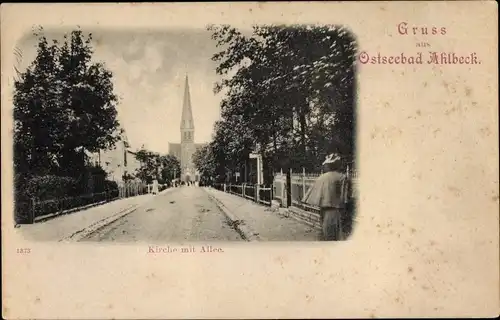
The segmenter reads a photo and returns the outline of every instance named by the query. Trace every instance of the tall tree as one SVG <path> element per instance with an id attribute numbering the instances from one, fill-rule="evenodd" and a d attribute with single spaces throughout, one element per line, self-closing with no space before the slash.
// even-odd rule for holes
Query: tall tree
<path id="1" fill-rule="evenodd" d="M 61 99 L 65 106 L 65 112 L 61 115 L 67 125 L 59 136 L 62 150 L 60 161 L 63 166 L 72 170 L 78 168 L 71 168 L 73 164 L 80 163 L 74 160 L 79 158 L 76 154 L 83 154 L 83 150 L 95 152 L 101 149 L 107 149 L 111 147 L 120 139 L 119 134 L 120 133 L 116 107 L 119 100 L 113 91 L 112 73 L 101 63 L 92 63 L 93 49 L 91 45 L 92 33 L 85 38 L 80 29 L 71 33 L 69 37 L 65 36 L 65 41 L 60 50 L 60 69 L 59 78 L 61 82 Z"/>
<path id="2" fill-rule="evenodd" d="M 91 45 L 92 35 L 84 36 L 81 30 L 75 30 L 65 37 L 61 46 L 55 39 L 50 45 L 42 30 L 34 35 L 38 38 L 37 56 L 26 71 L 20 73 L 15 85 L 14 100 L 14 118 L 15 122 L 14 139 L 16 170 L 33 174 L 45 174 L 52 172 L 61 175 L 79 176 L 84 171 L 85 161 L 85 149 L 92 152 L 111 147 L 119 140 L 119 127 L 116 108 L 117 98 L 113 91 L 112 75 L 103 64 L 92 62 L 93 49 Z"/>
<path id="3" fill-rule="evenodd" d="M 174 156 L 170 155 L 164 155 L 159 157 L 159 161 L 161 166 L 161 175 L 162 183 L 168 183 L 174 179 L 175 178 L 180 176 L 181 169 L 179 160 Z"/>
<path id="4" fill-rule="evenodd" d="M 59 88 L 53 85 L 57 81 L 58 68 L 57 61 L 58 49 L 55 41 L 51 46 L 45 37 L 41 36 L 38 43 L 37 54 L 30 68 L 20 74 L 18 79 L 15 83 L 14 100 L 14 155 L 17 172 L 27 172 L 43 174 L 48 174 L 56 168 L 55 155 L 57 151 L 57 128 L 62 124 L 58 115 L 60 111 L 60 104 L 57 96 Z"/>
<path id="5" fill-rule="evenodd" d="M 255 26 L 251 35 L 246 35 L 234 28 L 225 25 L 208 28 L 221 51 L 213 56 L 213 60 L 218 62 L 217 73 L 225 78 L 216 84 L 215 91 L 226 93 L 221 105 L 222 119 L 215 127 L 214 150 L 224 150 L 228 158 L 217 160 L 233 167 L 241 156 L 247 156 L 234 145 L 242 146 L 247 134 L 252 142 L 252 147 L 261 152 L 274 168 L 287 167 L 316 169 L 323 156 L 331 152 L 337 152 L 352 160 L 354 153 L 354 91 L 354 67 L 356 48 L 355 39 L 345 28 L 336 26 Z M 228 126 L 234 134 L 228 135 L 225 131 Z M 219 135 L 227 138 L 216 139 Z"/>
<path id="6" fill-rule="evenodd" d="M 208 144 L 198 149 L 197 149 L 193 155 L 193 162 L 195 166 L 200 173 L 202 181 L 205 182 L 208 180 L 215 179 L 217 178 L 217 169 L 215 159 L 215 157 L 212 152 L 213 152 L 211 144 Z"/>
<path id="7" fill-rule="evenodd" d="M 167 183 L 180 175 L 180 164 L 177 158 L 171 155 L 161 155 L 158 153 L 147 150 L 144 147 L 136 153 L 136 158 L 140 161 L 141 165 L 136 172 L 136 177 L 146 183 L 151 183 L 153 179 L 157 179 L 161 183 Z"/>
<path id="8" fill-rule="evenodd" d="M 135 176 L 145 183 L 150 184 L 157 176 L 159 170 L 157 162 L 159 155 L 143 148 L 136 153 L 136 158 L 142 165 L 136 170 Z"/>

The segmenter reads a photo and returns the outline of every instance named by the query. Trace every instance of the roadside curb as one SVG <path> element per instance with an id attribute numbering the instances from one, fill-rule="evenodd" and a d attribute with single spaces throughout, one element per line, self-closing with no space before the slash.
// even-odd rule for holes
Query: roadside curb
<path id="1" fill-rule="evenodd" d="M 81 211 L 112 202 L 119 199 L 120 198 L 116 198 L 109 201 L 103 201 L 95 203 L 80 207 L 70 209 L 59 212 L 48 214 L 43 216 L 37 217 L 34 219 L 34 223 L 39 223 L 47 221 L 57 217 Z"/>
<path id="2" fill-rule="evenodd" d="M 224 214 L 231 227 L 233 227 L 240 235 L 244 240 L 252 242 L 253 241 L 260 241 L 260 237 L 253 231 L 249 227 L 244 224 L 244 220 L 238 219 L 238 217 L 228 209 L 224 205 L 222 202 L 213 195 L 206 189 L 202 188 L 207 194 L 209 198 Z"/>
<path id="3" fill-rule="evenodd" d="M 70 209 L 59 212 L 48 214 L 43 216 L 37 217 L 34 219 L 34 223 L 40 223 L 65 215 L 77 212 L 82 211 L 98 206 L 110 203 L 120 199 L 122 198 L 117 197 L 113 199 L 108 201 L 103 201 L 95 203 L 80 207 Z M 168 188 L 158 193 L 157 195 L 162 195 L 170 192 L 175 188 Z M 143 194 L 141 195 L 136 195 L 139 196 L 144 196 L 148 194 Z"/>
<path id="4" fill-rule="evenodd" d="M 93 223 L 91 225 L 87 226 L 80 230 L 75 232 L 72 234 L 58 241 L 60 242 L 78 242 L 91 235 L 110 224 L 123 217 L 135 211 L 145 204 L 151 200 L 155 198 L 152 197 L 139 204 L 133 204 L 126 208 L 110 216 Z"/>
<path id="5" fill-rule="evenodd" d="M 313 214 L 297 208 L 290 207 L 290 208 L 283 209 L 287 211 L 287 216 L 299 222 L 307 225 L 314 229 L 319 230 L 321 230 L 321 227 L 320 222 L 312 218 Z"/>
<path id="6" fill-rule="evenodd" d="M 166 189 L 159 192 L 157 195 L 161 195 L 172 192 L 177 189 L 174 187 L 170 187 Z"/>

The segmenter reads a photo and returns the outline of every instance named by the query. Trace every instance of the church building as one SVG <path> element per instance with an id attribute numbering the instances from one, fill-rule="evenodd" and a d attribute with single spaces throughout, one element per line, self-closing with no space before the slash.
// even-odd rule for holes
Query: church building
<path id="1" fill-rule="evenodd" d="M 181 175 L 176 177 L 183 181 L 199 181 L 199 174 L 194 165 L 192 157 L 195 151 L 206 144 L 195 143 L 194 137 L 195 129 L 192 111 L 188 78 L 186 74 L 182 114 L 180 125 L 181 141 L 180 143 L 169 143 L 169 154 L 174 156 L 179 160 L 181 168 Z"/>

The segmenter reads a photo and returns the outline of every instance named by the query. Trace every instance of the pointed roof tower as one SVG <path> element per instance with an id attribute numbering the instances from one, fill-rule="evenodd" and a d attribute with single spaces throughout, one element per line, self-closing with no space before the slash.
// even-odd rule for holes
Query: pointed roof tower
<path id="1" fill-rule="evenodd" d="M 185 83 L 185 87 L 183 105 L 182 115 L 181 122 L 181 129 L 194 129 L 194 124 L 191 105 L 189 86 L 188 80 L 188 76 L 186 74 Z"/>

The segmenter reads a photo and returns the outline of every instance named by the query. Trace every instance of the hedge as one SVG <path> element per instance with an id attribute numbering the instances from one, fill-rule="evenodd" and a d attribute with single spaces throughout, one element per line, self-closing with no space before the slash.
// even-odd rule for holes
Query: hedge
<path id="1" fill-rule="evenodd" d="M 35 208 L 36 215 L 54 212 L 65 209 L 69 209 L 81 205 L 85 205 L 100 200 L 104 200 L 111 195 L 110 190 L 114 193 L 118 194 L 118 186 L 116 182 L 107 180 L 101 175 L 93 178 L 93 191 L 84 188 L 88 181 L 67 177 L 53 175 L 33 176 L 19 174 L 15 176 L 15 219 L 16 223 L 22 223 L 27 220 L 33 204 L 33 198 L 38 202 L 45 202 L 42 208 Z M 110 195 L 103 195 L 105 191 Z"/>

